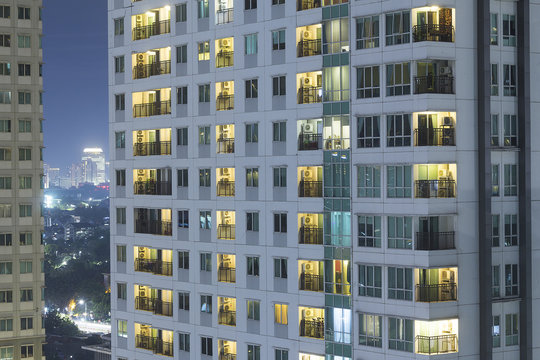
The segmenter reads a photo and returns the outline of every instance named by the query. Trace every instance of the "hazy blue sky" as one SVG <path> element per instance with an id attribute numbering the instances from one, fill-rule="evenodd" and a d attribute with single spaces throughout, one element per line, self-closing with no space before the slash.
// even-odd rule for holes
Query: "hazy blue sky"
<path id="1" fill-rule="evenodd" d="M 107 39 L 107 0 L 49 0 L 44 2 L 43 18 L 44 94 L 44 140 L 45 146 L 44 161 L 54 167 L 64 167 L 79 160 L 84 147 L 102 147 L 107 153 L 108 147 L 108 132 Z"/>

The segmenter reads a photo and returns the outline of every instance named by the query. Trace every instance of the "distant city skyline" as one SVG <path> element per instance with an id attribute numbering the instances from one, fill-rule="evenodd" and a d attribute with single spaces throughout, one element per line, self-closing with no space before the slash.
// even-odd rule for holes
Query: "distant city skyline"
<path id="1" fill-rule="evenodd" d="M 44 101 L 45 105 L 44 116 L 44 161 L 52 166 L 63 169 L 80 160 L 82 148 L 101 147 L 108 159 L 107 62 L 107 4 L 105 0 L 82 2 L 67 0 L 58 0 L 47 4 L 43 10 L 44 36 L 43 40 L 44 56 Z M 77 13 L 86 15 L 82 17 L 72 15 Z M 66 52 L 66 44 L 70 45 Z"/>

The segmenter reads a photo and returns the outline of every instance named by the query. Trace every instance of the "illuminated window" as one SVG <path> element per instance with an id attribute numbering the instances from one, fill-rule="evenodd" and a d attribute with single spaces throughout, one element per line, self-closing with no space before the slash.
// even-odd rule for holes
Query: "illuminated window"
<path id="1" fill-rule="evenodd" d="M 275 304 L 274 307 L 274 313 L 275 323 L 283 325 L 287 325 L 288 323 L 288 305 L 286 304 Z"/>

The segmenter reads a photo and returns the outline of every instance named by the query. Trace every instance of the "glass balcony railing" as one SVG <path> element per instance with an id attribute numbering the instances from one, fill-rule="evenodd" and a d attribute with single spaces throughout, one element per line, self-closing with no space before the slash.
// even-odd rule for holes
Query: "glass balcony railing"
<path id="1" fill-rule="evenodd" d="M 415 142 L 415 146 L 455 146 L 455 129 L 452 127 L 445 128 L 423 128 L 414 130 Z"/>
<path id="2" fill-rule="evenodd" d="M 455 193 L 456 184 L 455 180 L 415 180 L 415 198 L 455 198 L 456 194 Z"/>
<path id="3" fill-rule="evenodd" d="M 235 225 L 229 224 L 219 224 L 218 227 L 217 231 L 217 235 L 218 239 L 230 240 L 234 240 L 235 238 Z"/>
<path id="4" fill-rule="evenodd" d="M 134 184 L 134 195 L 172 195 L 172 185 L 170 181 L 158 181 L 148 180 L 146 181 L 136 181 Z"/>
<path id="5" fill-rule="evenodd" d="M 456 334 L 450 334 L 446 335 L 432 336 L 428 336 L 416 335 L 417 353 L 422 354 L 426 354 L 430 355 L 435 354 L 441 354 L 453 352 L 457 352 L 458 340 Z"/>
<path id="6" fill-rule="evenodd" d="M 161 260 L 153 259 L 146 259 L 136 258 L 134 266 L 135 271 L 152 273 L 158 275 L 172 276 L 172 262 L 166 262 Z"/>
<path id="7" fill-rule="evenodd" d="M 300 322 L 300 336 L 320 339 L 324 339 L 324 320 L 314 319 L 302 319 Z"/>
<path id="8" fill-rule="evenodd" d="M 234 153 L 235 145 L 235 139 L 233 138 L 221 138 L 217 140 L 217 153 Z"/>
<path id="9" fill-rule="evenodd" d="M 141 79 L 164 74 L 171 74 L 171 60 L 161 61 L 156 63 L 148 64 L 140 64 L 133 67 L 133 79 Z"/>
<path id="10" fill-rule="evenodd" d="M 416 76 L 414 79 L 415 90 L 415 94 L 424 94 L 428 93 L 443 94 L 454 94 L 454 76 L 443 75 L 437 76 L 429 75 L 427 76 Z"/>
<path id="11" fill-rule="evenodd" d="M 234 21 L 234 8 L 225 8 L 221 9 L 216 10 L 216 22 L 219 26 L 219 24 L 224 24 L 229 23 Z"/>
<path id="12" fill-rule="evenodd" d="M 217 196 L 235 196 L 235 181 L 233 181 L 221 179 L 217 183 Z"/>
<path id="13" fill-rule="evenodd" d="M 419 25 L 413 25 L 413 38 L 414 42 L 430 41 L 443 42 L 454 42 L 454 28 L 452 25 L 436 24 L 423 24 Z"/>
<path id="14" fill-rule="evenodd" d="M 222 282 L 235 283 L 236 281 L 236 269 L 232 267 L 219 267 L 218 270 L 218 281 Z"/>
<path id="15" fill-rule="evenodd" d="M 303 133 L 298 136 L 298 149 L 301 150 L 317 150 L 322 148 L 322 134 L 311 134 Z"/>
<path id="16" fill-rule="evenodd" d="M 137 219 L 135 222 L 135 232 L 138 233 L 158 235 L 165 235 L 169 236 L 172 235 L 172 223 L 169 221 L 147 220 L 143 220 Z"/>
<path id="17" fill-rule="evenodd" d="M 220 352 L 219 356 L 219 360 L 236 360 L 237 358 L 237 354 L 230 353 L 224 352 Z"/>
<path id="18" fill-rule="evenodd" d="M 313 86 L 309 86 L 307 87 L 300 87 L 298 90 L 298 104 L 305 104 L 318 103 L 322 102 L 322 87 Z"/>
<path id="19" fill-rule="evenodd" d="M 234 95 L 225 95 L 221 94 L 217 96 L 216 101 L 216 110 L 219 111 L 231 110 L 234 109 Z"/>
<path id="20" fill-rule="evenodd" d="M 299 184 L 299 189 L 298 196 L 301 197 L 322 197 L 322 181 L 305 180 L 301 180 Z"/>
<path id="21" fill-rule="evenodd" d="M 132 29 L 132 40 L 140 40 L 149 38 L 149 37 L 163 34 L 170 33 L 170 19 L 169 19 L 157 22 L 154 22 L 153 24 L 141 26 L 137 26 Z"/>
<path id="22" fill-rule="evenodd" d="M 453 301 L 457 300 L 457 283 L 443 283 L 441 284 L 420 284 L 416 285 L 416 301 L 421 302 L 432 302 Z"/>
<path id="23" fill-rule="evenodd" d="M 167 302 L 160 299 L 153 298 L 147 297 L 135 296 L 135 309 L 139 310 L 152 312 L 157 315 L 169 316 L 173 316 L 173 307 L 171 302 Z"/>
<path id="24" fill-rule="evenodd" d="M 171 114 L 171 100 L 164 100 L 166 101 L 153 102 L 149 103 L 135 104 L 133 107 L 133 117 L 137 118 L 140 117 L 145 117 L 163 115 Z"/>
<path id="25" fill-rule="evenodd" d="M 299 228 L 299 244 L 322 245 L 323 243 L 323 228 L 315 226 L 306 225 Z"/>
<path id="26" fill-rule="evenodd" d="M 416 232 L 416 250 L 438 250 L 455 249 L 455 231 L 448 231 L 446 232 Z"/>
<path id="27" fill-rule="evenodd" d="M 229 67 L 233 66 L 234 64 L 234 51 L 226 51 L 222 50 L 217 53 L 216 58 L 216 68 Z"/>
<path id="28" fill-rule="evenodd" d="M 309 56 L 320 55 L 321 53 L 321 39 L 303 39 L 297 43 L 298 49 L 298 57 L 305 57 Z"/>
<path id="29" fill-rule="evenodd" d="M 235 326 L 236 326 L 236 311 L 230 310 L 220 310 L 218 313 L 218 323 L 222 325 Z"/>
<path id="30" fill-rule="evenodd" d="M 158 141 L 156 142 L 140 142 L 133 145 L 133 152 L 134 156 L 143 156 L 164 155 L 171 155 L 171 141 Z"/>
<path id="31" fill-rule="evenodd" d="M 164 341 L 160 338 L 142 335 L 136 335 L 135 344 L 137 348 L 140 348 L 153 351 L 153 353 L 168 356 L 173 356 L 173 343 Z"/>
<path id="32" fill-rule="evenodd" d="M 308 273 L 300 273 L 300 281 L 299 288 L 300 290 L 309 291 L 320 292 L 324 291 L 324 277 L 321 275 L 312 274 Z"/>

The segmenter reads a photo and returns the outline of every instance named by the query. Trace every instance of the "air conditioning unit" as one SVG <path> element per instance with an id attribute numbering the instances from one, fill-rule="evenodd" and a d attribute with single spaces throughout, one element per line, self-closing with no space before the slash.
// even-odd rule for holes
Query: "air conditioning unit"
<path id="1" fill-rule="evenodd" d="M 231 260 L 231 256 L 228 254 L 223 254 L 222 256 L 222 260 L 225 262 L 229 262 Z"/>
<path id="2" fill-rule="evenodd" d="M 223 95 L 221 96 L 228 96 L 229 95 L 229 91 L 227 90 L 223 90 L 221 94 Z"/>
<path id="3" fill-rule="evenodd" d="M 313 82 L 311 77 L 305 77 L 301 78 L 302 85 L 305 86 L 312 86 L 312 84 Z"/>
<path id="4" fill-rule="evenodd" d="M 304 173 L 304 178 L 310 178 L 311 176 L 312 175 L 310 170 L 305 170 Z"/>
<path id="5" fill-rule="evenodd" d="M 230 216 L 229 211 L 224 211 L 224 215 L 225 217 L 229 217 Z M 228 168 L 223 168 L 226 169 Z"/>
<path id="6" fill-rule="evenodd" d="M 230 40 L 228 39 L 222 39 L 221 42 L 221 46 L 224 47 L 229 47 L 230 45 Z"/>
<path id="7" fill-rule="evenodd" d="M 450 75 L 452 74 L 452 70 L 451 67 L 441 67 L 439 71 L 440 75 Z"/>
<path id="8" fill-rule="evenodd" d="M 221 175 L 229 175 L 229 168 L 222 168 L 221 171 Z M 227 216 L 227 211 L 226 214 Z"/>
<path id="9" fill-rule="evenodd" d="M 310 99 L 309 96 L 305 95 L 303 98 L 303 103 L 305 104 L 310 103 Z"/>
<path id="10" fill-rule="evenodd" d="M 311 32 L 306 30 L 302 32 L 302 39 L 307 40 L 311 39 L 312 38 L 312 34 Z"/>
<path id="11" fill-rule="evenodd" d="M 303 318 L 310 318 L 312 315 L 312 310 L 310 309 L 305 309 L 307 310 L 303 310 Z"/>
<path id="12" fill-rule="evenodd" d="M 313 218 L 312 220 L 311 216 L 307 215 L 309 216 L 306 216 L 302 219 L 304 219 L 304 223 L 308 225 L 312 223 L 313 222 Z"/>
<path id="13" fill-rule="evenodd" d="M 228 89 L 230 86 L 230 82 L 228 81 L 226 81 L 222 83 L 222 88 L 224 89 Z"/>
<path id="14" fill-rule="evenodd" d="M 224 309 L 225 311 L 229 311 L 230 307 L 230 305 L 226 304 L 228 305 L 224 305 Z"/>
<path id="15" fill-rule="evenodd" d="M 304 265 L 303 263 L 304 270 L 307 271 L 312 271 L 313 269 L 313 265 L 310 263 L 305 263 Z"/>
<path id="16" fill-rule="evenodd" d="M 312 124 L 305 124 L 303 128 L 304 133 L 313 133 L 314 131 L 314 125 Z"/>
<path id="17" fill-rule="evenodd" d="M 453 124 L 453 119 L 450 117 L 444 117 L 443 121 L 443 125 L 448 126 L 452 126 Z"/>
<path id="18" fill-rule="evenodd" d="M 222 130 L 223 132 L 227 132 L 230 131 L 231 125 L 227 124 L 226 125 L 222 125 Z"/>

